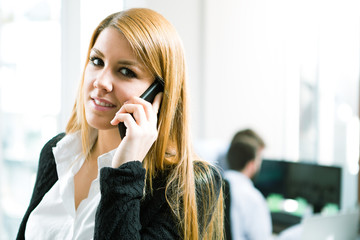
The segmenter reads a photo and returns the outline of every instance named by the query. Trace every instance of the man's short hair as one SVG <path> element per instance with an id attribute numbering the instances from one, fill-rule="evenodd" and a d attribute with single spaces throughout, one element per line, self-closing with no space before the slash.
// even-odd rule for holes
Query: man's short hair
<path id="1" fill-rule="evenodd" d="M 261 137 L 254 131 L 250 129 L 245 129 L 237 132 L 234 136 L 227 154 L 227 160 L 229 168 L 233 170 L 243 170 L 247 163 L 253 160 L 255 160 L 257 152 L 260 149 L 265 148 L 265 144 Z"/>
<path id="2" fill-rule="evenodd" d="M 251 129 L 245 129 L 240 131 L 239 131 L 233 136 L 231 144 L 232 144 L 235 142 L 240 141 L 245 138 L 245 142 L 247 137 L 254 140 L 258 148 L 265 148 L 265 143 L 261 137 L 254 131 Z"/>
<path id="3" fill-rule="evenodd" d="M 253 160 L 255 160 L 257 152 L 258 149 L 257 144 L 253 139 L 249 138 L 244 138 L 240 140 L 232 143 L 228 151 L 227 156 L 228 165 L 230 169 L 239 171 L 243 170 L 247 163 Z"/>

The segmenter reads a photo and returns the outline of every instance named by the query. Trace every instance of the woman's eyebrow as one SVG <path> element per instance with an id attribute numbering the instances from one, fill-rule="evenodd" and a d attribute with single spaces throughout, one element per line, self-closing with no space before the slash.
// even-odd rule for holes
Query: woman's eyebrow
<path id="1" fill-rule="evenodd" d="M 140 67 L 141 69 L 141 64 L 140 66 L 139 62 L 130 60 L 121 60 L 116 63 L 124 65 L 133 66 Z"/>
<path id="2" fill-rule="evenodd" d="M 95 48 L 93 48 L 90 50 L 94 52 L 101 57 L 104 57 L 104 54 L 99 50 Z"/>

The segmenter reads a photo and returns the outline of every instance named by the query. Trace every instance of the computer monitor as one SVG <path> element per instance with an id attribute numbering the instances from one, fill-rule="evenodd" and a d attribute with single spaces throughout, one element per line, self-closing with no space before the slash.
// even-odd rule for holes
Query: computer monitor
<path id="1" fill-rule="evenodd" d="M 330 203 L 335 204 L 340 207 L 341 201 L 341 168 L 334 166 L 327 166 L 309 163 L 282 161 L 278 160 L 264 159 L 260 171 L 254 180 L 255 187 L 259 189 L 265 197 L 269 196 L 271 194 L 280 194 L 285 198 L 295 199 L 300 197 L 304 199 L 313 206 L 314 212 L 320 212 L 325 205 Z"/>

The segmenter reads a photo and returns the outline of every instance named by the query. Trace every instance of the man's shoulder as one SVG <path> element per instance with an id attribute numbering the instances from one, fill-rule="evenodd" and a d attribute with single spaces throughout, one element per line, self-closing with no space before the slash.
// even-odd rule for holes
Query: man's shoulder
<path id="1" fill-rule="evenodd" d="M 225 172 L 224 178 L 228 181 L 230 186 L 230 190 L 234 196 L 234 198 L 239 198 L 239 201 L 253 202 L 254 204 L 259 203 L 263 203 L 265 200 L 261 192 L 253 185 L 252 180 L 247 177 L 239 172 L 234 170 L 230 170 Z"/>

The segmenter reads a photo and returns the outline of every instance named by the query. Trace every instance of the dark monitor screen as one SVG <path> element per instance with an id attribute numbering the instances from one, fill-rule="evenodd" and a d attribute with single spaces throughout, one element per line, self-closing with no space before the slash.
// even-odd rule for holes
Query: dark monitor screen
<path id="1" fill-rule="evenodd" d="M 331 203 L 337 204 L 340 208 L 341 198 L 341 168 L 333 166 L 326 166 L 308 163 L 293 162 L 274 160 L 264 159 L 260 171 L 254 180 L 255 187 L 259 189 L 266 198 L 270 194 L 280 194 L 285 198 L 295 199 L 299 197 L 306 199 L 308 203 L 312 204 L 315 212 L 319 212 L 326 204 Z"/>

